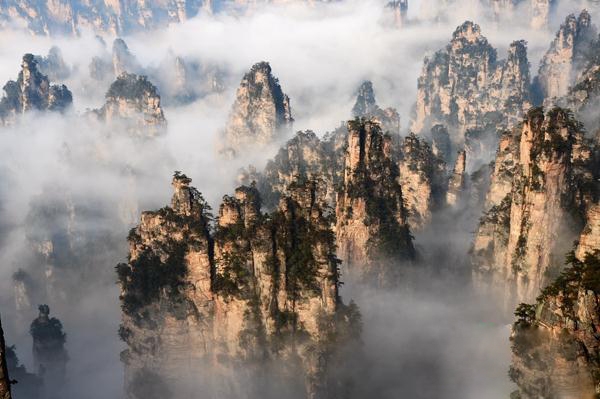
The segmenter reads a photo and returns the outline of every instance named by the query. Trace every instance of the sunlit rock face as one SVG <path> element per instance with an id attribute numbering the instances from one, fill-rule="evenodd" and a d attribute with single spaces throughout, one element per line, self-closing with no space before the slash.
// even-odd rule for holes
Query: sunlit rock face
<path id="1" fill-rule="evenodd" d="M 409 228 L 402 190 L 399 180 L 399 172 L 397 160 L 392 159 L 392 141 L 390 136 L 382 133 L 380 126 L 374 122 L 357 119 L 348 123 L 348 137 L 345 160 L 343 185 L 338 193 L 336 207 L 336 229 L 338 253 L 351 277 L 381 285 L 393 285 L 398 282 L 401 272 L 401 263 L 412 260 L 415 255 Z"/>
<path id="2" fill-rule="evenodd" d="M 65 348 L 66 334 L 63 332 L 62 323 L 56 318 L 49 316 L 50 310 L 47 305 L 39 305 L 39 317 L 34 320 L 31 324 L 30 330 L 33 340 L 33 355 L 34 365 L 39 374 L 44 380 L 44 390 L 48 396 L 60 392 L 64 387 L 66 379 L 66 365 L 68 360 L 68 356 Z"/>
<path id="3" fill-rule="evenodd" d="M 372 83 L 369 81 L 364 81 L 358 89 L 356 100 L 352 110 L 352 117 L 363 117 L 374 121 L 380 124 L 384 132 L 387 132 L 391 134 L 399 134 L 400 128 L 400 116 L 396 109 L 390 107 L 382 110 L 377 104 Z"/>
<path id="4" fill-rule="evenodd" d="M 291 115 L 290 102 L 288 96 L 284 94 L 278 81 L 272 74 L 270 65 L 266 62 L 261 62 L 254 65 L 249 72 L 245 74 L 237 91 L 236 98 L 223 134 L 220 151 L 224 156 L 234 157 L 242 150 L 250 148 L 256 149 L 266 146 L 284 138 L 291 130 L 293 119 Z"/>
<path id="5" fill-rule="evenodd" d="M 597 218 L 598 204 L 595 204 L 580 240 L 588 244 L 578 245 L 575 251 L 567 254 L 567 267 L 560 277 L 544 288 L 534 304 L 520 304 L 516 311 L 517 320 L 514 324 L 511 338 L 512 350 L 512 359 L 509 375 L 519 388 L 513 395 L 518 398 L 529 399 L 544 397 L 593 399 L 597 397 L 600 380 L 600 346 L 597 335 L 597 327 L 600 322 L 600 286 L 598 282 L 600 274 L 600 246 L 589 247 L 591 235 L 596 243 L 600 232 L 600 219 Z"/>
<path id="6" fill-rule="evenodd" d="M 155 212 L 143 212 L 140 224 L 129 234 L 130 254 L 128 263 L 118 265 L 123 317 L 120 335 L 128 347 L 121 355 L 124 363 L 127 396 L 132 398 L 187 397 L 200 389 L 209 397 L 253 397 L 277 393 L 295 397 L 326 398 L 335 396 L 344 387 L 335 372 L 340 360 L 338 346 L 359 336 L 358 309 L 343 304 L 338 294 L 338 263 L 330 218 L 325 212 L 317 180 L 295 181 L 272 214 L 262 214 L 259 192 L 252 186 L 242 186 L 231 196 L 225 196 L 219 209 L 214 233 L 210 233 L 210 217 L 208 205 L 186 176 L 176 173 L 172 183 L 175 191 L 170 205 Z"/>
<path id="7" fill-rule="evenodd" d="M 6 350 L 4 335 L 1 322 L 0 320 L 0 399 L 12 399 L 11 392 L 10 381 L 11 381 L 10 377 L 8 373 Z"/>
<path id="8" fill-rule="evenodd" d="M 425 59 L 421 75 L 418 80 L 417 102 L 412 128 L 415 133 L 422 133 L 437 124 L 442 124 L 449 130 L 451 139 L 454 144 L 463 144 L 465 132 L 470 129 L 485 129 L 491 120 L 496 121 L 494 129 L 500 124 L 507 126 L 515 122 L 529 106 L 529 95 L 530 78 L 525 41 L 515 41 L 509 47 L 507 60 L 498 60 L 495 50 L 481 33 L 480 26 L 468 20 L 456 29 L 448 46 Z"/>
<path id="9" fill-rule="evenodd" d="M 0 3 L 0 24 L 24 24 L 31 33 L 47 35 L 78 34 L 85 30 L 92 30 L 98 33 L 106 33 L 114 35 L 124 34 L 142 30 L 153 29 L 184 21 L 198 14 L 206 2 L 202 0 L 130 1 L 119 1 L 99 0 L 80 2 L 73 2 L 64 0 L 41 2 L 34 0 L 8 0 Z"/>
<path id="10" fill-rule="evenodd" d="M 586 66 L 592 43 L 596 38 L 597 32 L 591 21 L 591 15 L 585 10 L 577 17 L 572 14 L 565 19 L 549 49 L 542 59 L 537 76 L 534 83 L 534 91 L 538 102 L 545 100 L 549 101 L 565 96 L 569 89 L 580 76 Z"/>
<path id="11" fill-rule="evenodd" d="M 439 208 L 444 203 L 443 194 L 445 190 L 446 166 L 442 159 L 435 155 L 431 147 L 423 138 L 412 133 L 405 137 L 401 145 L 399 165 L 399 182 L 401 186 L 405 206 L 408 213 L 408 222 L 412 230 L 419 230 L 430 223 L 432 211 Z"/>
<path id="12" fill-rule="evenodd" d="M 23 57 L 20 71 L 16 82 L 11 80 L 7 82 L 3 88 L 5 93 L 4 97 L 0 100 L 0 123 L 5 125 L 14 123 L 18 115 L 34 110 L 41 111 L 63 111 L 69 107 L 72 103 L 72 94 L 65 85 L 54 85 L 50 84 L 48 77 L 39 72 L 35 58 L 32 54 L 25 54 Z"/>
<path id="13" fill-rule="evenodd" d="M 446 195 L 446 201 L 448 205 L 455 206 L 457 205 L 465 189 L 466 179 L 466 153 L 463 149 L 463 151 L 459 151 L 458 155 L 456 159 L 455 165 L 449 180 L 448 185 L 448 189 Z"/>
<path id="14" fill-rule="evenodd" d="M 539 108 L 533 108 L 520 126 L 507 133 L 501 138 L 485 206 L 487 210 L 481 219 L 473 247 L 474 277 L 476 284 L 486 290 L 495 289 L 505 298 L 506 309 L 514 308 L 516 303 L 533 300 L 542 288 L 556 276 L 562 268 L 564 254 L 582 229 L 586 210 L 592 202 L 596 191 L 598 170 L 593 154 L 593 144 L 584 137 L 584 130 L 568 111 L 558 108 L 545 113 Z"/>
<path id="15" fill-rule="evenodd" d="M 95 112 L 101 120 L 116 126 L 121 126 L 132 135 L 142 137 L 154 137 L 164 132 L 167 124 L 161 105 L 161 99 L 155 86 L 144 76 L 138 76 L 134 74 L 122 73 L 110 87 L 106 95 L 106 101 L 103 107 Z"/>

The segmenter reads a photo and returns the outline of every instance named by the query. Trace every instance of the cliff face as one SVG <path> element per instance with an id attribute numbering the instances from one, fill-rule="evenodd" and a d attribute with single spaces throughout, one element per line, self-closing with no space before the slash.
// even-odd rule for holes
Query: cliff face
<path id="1" fill-rule="evenodd" d="M 496 51 L 481 34 L 480 26 L 468 21 L 457 28 L 449 45 L 425 60 L 421 75 L 418 80 L 418 89 L 415 115 L 412 125 L 413 132 L 419 133 L 438 123 L 445 125 L 448 129 L 453 143 L 460 144 L 464 143 L 464 134 L 469 129 L 480 129 L 485 127 L 489 120 L 499 118 L 500 124 L 509 125 L 515 121 L 529 105 L 529 94 L 530 76 L 525 41 L 516 41 L 510 45 L 507 60 L 497 60 Z"/>
<path id="2" fill-rule="evenodd" d="M 512 360 L 509 375 L 519 388 L 514 397 L 525 399 L 547 397 L 588 399 L 597 398 L 600 370 L 600 343 L 598 339 L 598 326 L 600 322 L 600 287 L 598 283 L 600 274 L 600 253 L 597 245 L 592 253 L 579 246 L 576 251 L 576 256 L 572 251 L 567 257 L 567 267 L 555 281 L 544 289 L 534 305 L 520 304 L 516 311 L 517 320 L 514 324 L 511 338 L 512 346 Z M 597 219 L 588 221 L 591 230 L 597 233 L 600 229 Z"/>
<path id="3" fill-rule="evenodd" d="M 309 397 L 334 397 L 341 385 L 330 377 L 336 366 L 336 350 L 341 341 L 349 339 L 360 329 L 357 309 L 342 304 L 338 294 L 338 263 L 329 217 L 324 212 L 317 181 L 296 181 L 287 191 L 276 210 L 268 216 L 260 212 L 260 197 L 254 187 L 240 187 L 233 196 L 224 196 L 214 234 L 210 233 L 208 208 L 198 191 L 189 186 L 190 178 L 176 174 L 173 183 L 175 190 L 171 205 L 156 212 L 143 212 L 141 224 L 130 232 L 130 261 L 117 267 L 122 290 L 123 322 L 120 335 L 129 347 L 122 355 L 126 370 L 126 389 L 129 397 L 157 397 L 166 392 L 175 397 L 186 397 L 201 387 L 208 397 L 250 397 L 254 394 L 282 389 L 284 393 Z M 146 391 L 148 381 L 160 388 L 153 392 Z"/>
<path id="4" fill-rule="evenodd" d="M 39 305 L 39 317 L 34 320 L 29 328 L 33 339 L 33 356 L 35 368 L 44 379 L 45 390 L 48 392 L 59 392 L 64 386 L 66 374 L 66 365 L 68 360 L 68 356 L 64 346 L 66 341 L 66 335 L 63 331 L 62 324 L 58 319 L 49 317 L 50 310 L 47 305 Z"/>
<path id="5" fill-rule="evenodd" d="M 357 119 L 348 123 L 348 141 L 346 153 L 343 186 L 338 192 L 336 207 L 336 231 L 339 256 L 348 270 L 348 274 L 354 278 L 367 280 L 382 285 L 393 285 L 398 281 L 400 269 L 399 263 L 411 260 L 415 255 L 409 228 L 402 190 L 398 179 L 399 175 L 397 161 L 392 159 L 392 144 L 391 137 L 382 133 L 379 123 Z"/>
<path id="6" fill-rule="evenodd" d="M 45 2 L 41 2 L 33 0 L 8 0 L 0 3 L 0 24 L 17 23 L 27 26 L 28 30 L 35 34 L 51 35 L 72 34 L 77 34 L 84 30 L 90 29 L 98 33 L 108 33 L 114 35 L 126 34 L 136 31 L 157 28 L 184 21 L 196 15 L 206 2 L 202 0 L 133 1 L 113 1 L 103 0 L 87 2 L 75 2 L 64 0 Z"/>
<path id="7" fill-rule="evenodd" d="M 590 14 L 585 10 L 577 17 L 572 14 L 565 19 L 549 49 L 542 59 L 537 76 L 534 83 L 537 101 L 548 100 L 565 96 L 569 89 L 580 76 L 586 65 L 585 60 L 590 50 L 592 42 L 596 39 L 597 33 L 595 28 L 592 24 Z"/>
<path id="8" fill-rule="evenodd" d="M 116 81 L 112 83 L 106 95 L 106 102 L 103 107 L 95 112 L 103 120 L 109 123 L 118 123 L 123 124 L 125 130 L 134 135 L 142 137 L 152 137 L 161 134 L 166 128 L 166 120 L 161 105 L 161 99 L 155 86 L 144 76 L 138 76 L 133 74 L 125 73 L 118 77 Z"/>
<path id="9" fill-rule="evenodd" d="M 6 347 L 2 327 L 0 320 L 0 399 L 11 399 L 11 395 L 10 378 L 8 374 L 8 370 L 6 356 Z"/>
<path id="10" fill-rule="evenodd" d="M 236 99 L 229 117 L 223 136 L 221 152 L 228 156 L 235 156 L 240 149 L 249 147 L 263 147 L 286 135 L 291 129 L 293 120 L 291 113 L 289 98 L 284 94 L 278 81 L 271 73 L 271 66 L 266 62 L 261 62 L 254 65 L 248 73 L 244 75 L 236 94 Z"/>
<path id="11" fill-rule="evenodd" d="M 401 155 L 399 163 L 399 182 L 402 188 L 402 194 L 408 215 L 408 222 L 411 229 L 416 230 L 421 229 L 431 221 L 431 211 L 443 205 L 443 194 L 445 190 L 446 167 L 444 162 L 435 155 L 430 145 L 423 139 L 412 133 L 405 137 L 401 146 Z"/>
<path id="12" fill-rule="evenodd" d="M 504 135 L 501 140 L 486 201 L 486 211 L 480 222 L 473 247 L 474 277 L 477 283 L 486 289 L 495 288 L 504 297 L 507 308 L 513 308 L 516 303 L 533 300 L 539 291 L 560 271 L 562 254 L 566 252 L 565 243 L 571 243 L 582 227 L 583 215 L 595 194 L 595 168 L 590 144 L 584 137 L 582 126 L 568 112 L 557 107 L 545 114 L 538 108 L 533 108 L 528 114 L 521 126 Z"/>
<path id="13" fill-rule="evenodd" d="M 32 54 L 26 54 L 23 58 L 17 81 L 8 81 L 3 88 L 5 92 L 4 96 L 0 101 L 0 123 L 6 125 L 14 122 L 18 115 L 33 110 L 46 111 L 63 111 L 72 104 L 72 95 L 65 85 L 51 85 L 47 77 L 39 72 L 37 66 L 37 62 Z"/>

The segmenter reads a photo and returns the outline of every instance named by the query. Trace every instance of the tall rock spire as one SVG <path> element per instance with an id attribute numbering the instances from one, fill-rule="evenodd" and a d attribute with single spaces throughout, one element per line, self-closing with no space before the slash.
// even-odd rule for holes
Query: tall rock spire
<path id="1" fill-rule="evenodd" d="M 541 61 L 537 77 L 534 83 L 535 93 L 538 102 L 565 96 L 570 88 L 586 66 L 585 60 L 591 45 L 597 34 L 596 30 L 591 21 L 591 15 L 584 9 L 577 18 L 574 14 L 569 15 L 559 29 L 553 42 Z"/>
<path id="2" fill-rule="evenodd" d="M 383 286 L 397 284 L 400 273 L 400 262 L 413 260 L 415 254 L 407 218 L 401 186 L 398 180 L 399 173 L 398 164 L 391 158 L 392 141 L 389 135 L 383 134 L 378 123 L 357 119 L 348 123 L 348 142 L 345 163 L 343 187 L 338 194 L 336 208 L 336 229 L 338 252 L 349 273 L 358 279 L 363 279 Z"/>
<path id="3" fill-rule="evenodd" d="M 259 62 L 253 66 L 249 72 L 244 75 L 236 94 L 236 98 L 223 134 L 220 152 L 230 157 L 235 156 L 243 149 L 248 147 L 257 148 L 263 147 L 273 143 L 285 137 L 291 130 L 293 120 L 288 96 L 284 94 L 277 78 L 273 76 L 269 62 Z"/>
<path id="4" fill-rule="evenodd" d="M 8 81 L 4 87 L 5 95 L 0 101 L 0 123 L 7 124 L 14 122 L 18 114 L 22 114 L 28 111 L 35 110 L 43 111 L 47 110 L 52 111 L 63 111 L 72 104 L 72 94 L 65 85 L 52 85 L 47 77 L 39 72 L 37 66 L 37 62 L 32 54 L 25 54 L 22 59 L 21 68 L 17 81 Z"/>
<path id="5" fill-rule="evenodd" d="M 501 117 L 500 124 L 506 126 L 520 117 L 529 104 L 529 70 L 525 41 L 513 42 L 510 46 L 507 60 L 497 60 L 496 51 L 482 34 L 479 25 L 467 20 L 456 29 L 450 42 L 445 48 L 425 59 L 421 75 L 418 80 L 418 87 L 415 117 L 412 124 L 412 130 L 419 134 L 437 124 L 442 124 L 448 128 L 453 143 L 463 145 L 465 131 L 472 129 L 485 129 L 490 120 L 490 113 L 498 113 Z"/>

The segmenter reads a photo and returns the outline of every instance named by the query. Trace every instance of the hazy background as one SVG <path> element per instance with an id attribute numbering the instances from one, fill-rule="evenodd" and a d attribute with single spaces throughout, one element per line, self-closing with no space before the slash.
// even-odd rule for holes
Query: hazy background
<path id="1" fill-rule="evenodd" d="M 569 12 L 578 12 L 586 5 L 594 21 L 600 20 L 592 3 L 562 1 L 548 30 L 531 31 L 525 13 L 509 21 L 493 21 L 482 6 L 472 1 L 411 1 L 408 24 L 401 29 L 393 28 L 381 2 L 350 0 L 341 3 L 315 6 L 294 5 L 260 8 L 243 17 L 224 14 L 198 17 L 178 26 L 123 38 L 143 68 L 156 68 L 170 51 L 189 60 L 215 65 L 226 71 L 225 90 L 183 106 L 167 106 L 168 133 L 148 142 L 132 138 L 117 129 L 108 132 L 83 115 L 88 108 L 100 108 L 107 88 L 88 78 L 91 58 L 108 50 L 89 31 L 78 38 L 44 38 L 16 31 L 0 31 L 0 83 L 17 78 L 23 53 L 46 55 L 51 45 L 59 46 L 72 73 L 64 82 L 74 93 L 73 109 L 65 116 L 31 114 L 15 127 L 0 129 L 0 307 L 8 344 L 16 344 L 19 357 L 30 368 L 32 363 L 29 324 L 37 314 L 37 302 L 49 303 L 52 313 L 64 323 L 69 354 L 67 398 L 121 398 L 123 370 L 118 358 L 123 346 L 117 335 L 120 313 L 114 266 L 127 258 L 126 232 L 137 223 L 140 211 L 164 206 L 170 200 L 172 171 L 183 170 L 216 209 L 222 195 L 234 190 L 238 168 L 251 163 L 260 168 L 277 150 L 246 154 L 234 163 L 215 157 L 216 141 L 224 125 L 242 75 L 257 61 L 269 61 L 285 92 L 290 96 L 296 130 L 311 129 L 321 135 L 349 117 L 356 89 L 363 79 L 373 80 L 379 105 L 396 107 L 401 112 L 403 135 L 407 131 L 423 57 L 446 45 L 456 27 L 467 19 L 477 22 L 502 59 L 512 40 L 528 40 L 532 77 L 559 24 Z M 466 255 L 479 214 L 475 211 L 440 216 L 435 230 L 417 234 L 416 244 L 427 256 L 424 268 L 407 272 L 407 285 L 397 292 L 365 292 L 348 285 L 341 290 L 345 300 L 355 299 L 361 308 L 365 322 L 365 349 L 371 371 L 363 388 L 378 398 L 506 398 L 511 389 L 507 376 L 510 349 L 506 322 L 494 317 L 493 298 L 474 298 L 469 288 Z M 21 268 L 42 282 L 51 270 L 54 286 L 37 286 L 29 307 L 17 313 L 11 275 Z M 65 239 L 54 251 L 63 255 L 50 268 L 31 250 L 38 240 L 59 235 Z M 109 52 L 113 38 L 106 37 Z"/>

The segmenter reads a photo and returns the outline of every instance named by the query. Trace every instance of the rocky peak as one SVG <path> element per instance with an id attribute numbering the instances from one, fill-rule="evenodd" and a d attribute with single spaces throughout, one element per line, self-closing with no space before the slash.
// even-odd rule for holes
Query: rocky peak
<path id="1" fill-rule="evenodd" d="M 481 220 L 474 244 L 475 277 L 486 289 L 494 288 L 505 298 L 508 309 L 513 308 L 517 301 L 532 301 L 540 289 L 563 268 L 559 259 L 567 250 L 564 245 L 575 240 L 572 231 L 581 231 L 584 211 L 592 200 L 595 187 L 595 166 L 590 154 L 590 145 L 584 137 L 582 126 L 569 111 L 558 108 L 545 112 L 537 107 L 528 112 L 523 124 L 501 139 L 487 200 L 487 210 Z"/>
<path id="2" fill-rule="evenodd" d="M 8 81 L 4 87 L 5 95 L 0 101 L 0 120 L 5 124 L 13 122 L 18 114 L 22 114 L 31 110 L 35 110 L 64 111 L 72 102 L 72 95 L 65 85 L 51 85 L 47 77 L 39 72 L 35 58 L 32 54 L 25 54 L 22 59 L 21 68 L 17 81 Z"/>
<path id="3" fill-rule="evenodd" d="M 291 128 L 293 120 L 288 96 L 284 94 L 277 78 L 272 75 L 269 63 L 265 62 L 259 62 L 253 66 L 249 72 L 244 75 L 236 94 L 236 99 L 232 108 L 227 125 L 224 132 L 221 153 L 232 156 L 242 149 L 250 147 L 263 147 L 272 143 L 287 135 Z"/>
<path id="4" fill-rule="evenodd" d="M 318 184 L 311 180 L 295 182 L 281 199 L 281 206 L 268 215 L 261 215 L 259 193 L 253 186 L 237 188 L 235 196 L 225 196 L 219 210 L 219 219 L 212 235 L 208 227 L 208 213 L 175 215 L 175 209 L 167 207 L 155 212 L 144 212 L 140 225 L 130 232 L 130 260 L 117 266 L 122 292 L 123 322 L 120 333 L 128 348 L 123 355 L 126 371 L 126 389 L 129 397 L 141 398 L 148 379 L 184 397 L 200 388 L 207 393 L 229 391 L 232 397 L 242 397 L 249 392 L 285 392 L 302 397 L 328 397 L 341 381 L 333 373 L 336 366 L 337 347 L 354 326 L 349 311 L 357 311 L 344 305 L 338 295 L 338 264 L 331 222 L 319 207 Z M 284 381 L 283 386 L 264 385 L 258 376 L 265 366 Z M 198 192 L 189 186 L 190 180 L 181 176 L 174 183 L 175 193 Z M 203 376 L 190 387 L 181 383 L 188 374 Z M 236 376 L 240 371 L 249 383 L 240 384 Z M 329 334 L 334 332 L 342 334 L 332 342 Z M 299 362 L 280 362 L 291 357 Z M 327 365 L 318 359 L 328 359 Z"/>
<path id="5" fill-rule="evenodd" d="M 537 102 L 565 96 L 569 89 L 581 74 L 586 66 L 584 60 L 588 54 L 592 43 L 596 38 L 596 30 L 591 21 L 591 15 L 584 9 L 577 18 L 574 14 L 569 14 L 559 29 L 553 42 L 541 61 L 537 77 L 534 83 Z"/>
<path id="6" fill-rule="evenodd" d="M 6 355 L 6 348 L 4 336 L 1 321 L 0 322 L 0 399 L 11 399 L 11 380 L 8 374 L 8 371 Z"/>
<path id="7" fill-rule="evenodd" d="M 106 101 L 103 107 L 95 112 L 100 118 L 109 123 L 116 122 L 122 123 L 128 132 L 139 136 L 153 137 L 162 133 L 166 128 L 166 121 L 161 104 L 160 96 L 156 87 L 144 76 L 138 76 L 134 74 L 124 73 L 117 78 L 111 85 L 105 97 Z"/>
<path id="8" fill-rule="evenodd" d="M 412 230 L 422 229 L 431 219 L 431 212 L 443 202 L 442 194 L 445 189 L 444 185 L 446 177 L 445 165 L 442 159 L 435 155 L 431 147 L 423 138 L 412 133 L 405 137 L 401 147 L 401 158 L 399 162 L 399 181 L 402 187 L 403 197 L 408 214 L 408 222 Z"/>
<path id="9" fill-rule="evenodd" d="M 438 124 L 432 127 L 430 132 L 432 141 L 432 150 L 433 154 L 442 160 L 446 162 L 450 161 L 451 149 L 451 144 L 450 137 L 448 131 L 444 125 Z"/>
<path id="10" fill-rule="evenodd" d="M 353 106 L 352 113 L 353 117 L 361 117 L 373 120 L 379 123 L 385 132 L 395 133 L 399 133 L 400 129 L 400 116 L 396 109 L 390 107 L 382 110 L 377 104 L 372 83 L 369 81 L 364 81 L 358 89 L 355 105 Z"/>
<path id="11" fill-rule="evenodd" d="M 466 152 L 467 151 L 463 150 L 458 152 L 455 164 L 451 175 L 448 184 L 448 188 L 446 198 L 446 203 L 452 206 L 457 205 L 459 199 L 461 195 L 465 188 L 466 178 Z"/>
<path id="12" fill-rule="evenodd" d="M 394 23 L 396 27 L 400 27 L 404 26 L 406 22 L 409 4 L 408 5 L 408 0 L 393 0 L 387 3 L 386 8 L 392 11 L 394 19 Z"/>
<path id="13" fill-rule="evenodd" d="M 447 46 L 430 57 L 425 58 L 423 69 L 418 81 L 416 111 L 412 126 L 413 131 L 420 133 L 437 124 L 442 124 L 448 128 L 452 142 L 460 149 L 464 143 L 467 130 L 486 130 L 484 136 L 492 135 L 499 126 L 508 126 L 520 117 L 529 104 L 529 70 L 525 42 L 521 41 L 513 42 L 509 49 L 507 60 L 497 60 L 496 51 L 482 34 L 479 25 L 468 20 L 456 29 L 450 42 Z M 499 123 L 494 123 L 494 131 L 488 131 L 489 120 L 495 120 Z"/>
<path id="14" fill-rule="evenodd" d="M 352 112 L 353 116 L 358 117 L 364 116 L 371 115 L 379 109 L 376 102 L 375 98 L 374 93 L 372 82 L 368 81 L 364 81 L 361 85 L 358 90 L 355 104 L 353 107 Z"/>
<path id="15" fill-rule="evenodd" d="M 391 136 L 383 134 L 378 123 L 362 119 L 348 122 L 348 142 L 346 151 L 343 187 L 338 193 L 336 207 L 338 253 L 353 278 L 363 279 L 382 285 L 393 285 L 398 281 L 401 263 L 414 258 L 414 250 L 410 234 L 401 186 L 399 182 L 399 168 L 391 153 L 392 147 Z"/>
<path id="16" fill-rule="evenodd" d="M 68 356 L 64 346 L 66 341 L 66 335 L 63 331 L 62 323 L 56 318 L 49 316 L 50 310 L 47 305 L 39 305 L 39 316 L 31 324 L 30 330 L 33 340 L 33 356 L 35 368 L 43 376 L 46 388 L 49 392 L 58 392 L 64 383 L 66 375 L 66 365 L 68 360 Z"/>

